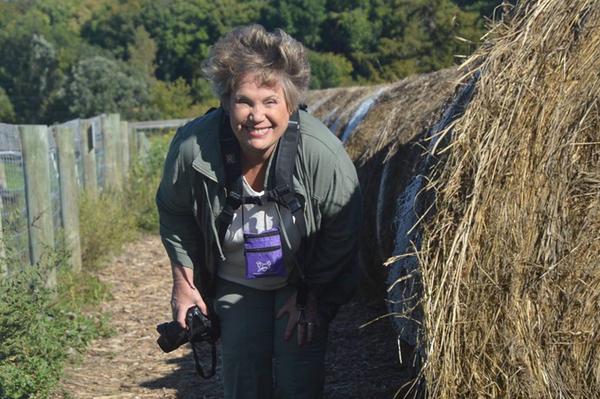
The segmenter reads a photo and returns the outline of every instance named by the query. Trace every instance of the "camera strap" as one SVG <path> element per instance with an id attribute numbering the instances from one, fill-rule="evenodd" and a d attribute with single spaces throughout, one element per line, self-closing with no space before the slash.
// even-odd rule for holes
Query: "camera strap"
<path id="1" fill-rule="evenodd" d="M 243 195 L 241 156 L 241 149 L 238 141 L 233 132 L 227 116 L 224 112 L 221 120 L 220 143 L 225 173 L 225 185 L 227 193 L 223 209 L 217 218 L 217 228 L 219 235 L 219 240 L 223 243 L 227 228 L 231 224 L 235 210 L 244 204 L 257 204 L 261 205 L 267 202 L 274 202 L 288 209 L 294 217 L 295 225 L 303 239 L 307 236 L 307 228 L 303 212 L 304 206 L 304 199 L 294 192 L 293 183 L 293 175 L 295 168 L 295 162 L 300 140 L 300 121 L 299 112 L 295 111 L 290 117 L 287 128 L 278 143 L 275 155 L 275 169 L 273 187 L 265 189 L 265 194 L 261 196 L 247 196 Z"/>
<path id="2" fill-rule="evenodd" d="M 225 185 L 227 194 L 224 206 L 217 219 L 217 229 L 220 242 L 223 243 L 226 232 L 232 221 L 235 211 L 244 204 L 262 204 L 268 201 L 274 202 L 288 209 L 293 216 L 294 224 L 298 231 L 301 238 L 300 246 L 292 260 L 295 264 L 300 275 L 301 281 L 298 288 L 300 292 L 298 306 L 303 308 L 306 302 L 302 300 L 306 295 L 307 289 L 305 248 L 308 232 L 304 213 L 305 199 L 294 191 L 293 178 L 297 153 L 300 141 L 300 118 L 298 110 L 291 114 L 286 130 L 280 139 L 274 155 L 275 166 L 273 183 L 269 189 L 265 189 L 265 195 L 258 197 L 249 197 L 243 195 L 241 156 L 241 149 L 238 141 L 233 132 L 227 115 L 223 113 L 221 122 L 220 137 L 220 144 L 225 174 Z M 304 105 L 299 109 L 306 109 Z"/>
<path id="3" fill-rule="evenodd" d="M 204 379 L 208 379 L 214 376 L 216 372 L 216 365 L 217 359 L 216 348 L 216 344 L 214 341 L 210 341 L 211 349 L 211 368 L 209 374 L 205 374 L 204 370 L 201 365 L 198 353 L 200 349 L 200 342 L 192 342 L 191 344 L 197 373 Z"/>

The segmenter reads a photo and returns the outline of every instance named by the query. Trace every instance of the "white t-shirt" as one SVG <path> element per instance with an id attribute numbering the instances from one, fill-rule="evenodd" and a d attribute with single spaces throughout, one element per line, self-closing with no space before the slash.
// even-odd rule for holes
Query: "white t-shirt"
<path id="1" fill-rule="evenodd" d="M 288 209 L 280 206 L 280 211 L 283 221 L 282 225 L 274 202 L 268 201 L 264 205 L 248 204 L 240 206 L 235 212 L 231 223 L 225 235 L 223 246 L 224 253 L 226 260 L 219 263 L 217 273 L 219 277 L 229 281 L 260 290 L 274 290 L 286 286 L 287 277 L 277 276 L 270 276 L 251 279 L 245 279 L 245 273 L 246 265 L 244 251 L 244 233 L 261 233 L 276 226 L 285 229 L 294 252 L 298 249 L 300 242 L 300 233 L 293 223 L 293 217 Z M 293 263 L 293 254 L 289 250 L 282 233 L 281 240 L 285 265 L 288 275 Z M 262 196 L 264 192 L 257 192 L 243 179 L 244 196 Z M 242 228 L 242 215 L 244 224 Z"/>

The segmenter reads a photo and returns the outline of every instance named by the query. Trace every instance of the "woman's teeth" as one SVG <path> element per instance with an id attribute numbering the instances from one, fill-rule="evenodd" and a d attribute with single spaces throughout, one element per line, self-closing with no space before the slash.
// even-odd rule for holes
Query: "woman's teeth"
<path id="1" fill-rule="evenodd" d="M 250 132 L 259 135 L 263 134 L 266 134 L 269 130 L 271 128 L 262 128 L 258 129 L 254 128 L 249 129 Z"/>

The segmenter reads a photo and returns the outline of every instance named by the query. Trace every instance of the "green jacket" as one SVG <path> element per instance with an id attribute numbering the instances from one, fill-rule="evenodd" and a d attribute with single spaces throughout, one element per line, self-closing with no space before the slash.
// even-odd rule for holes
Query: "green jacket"
<path id="1" fill-rule="evenodd" d="M 362 200 L 355 168 L 339 140 L 318 120 L 304 111 L 300 111 L 301 132 L 294 175 L 294 191 L 304 196 L 304 212 L 307 230 L 305 262 L 302 266 L 310 290 L 316 293 L 320 310 L 326 319 L 332 319 L 339 306 L 350 299 L 358 284 L 357 244 L 362 215 Z M 224 111 L 220 109 L 193 120 L 178 130 L 170 145 L 156 199 L 160 220 L 160 235 L 172 263 L 194 268 L 194 280 L 204 299 L 210 302 L 213 296 L 213 284 L 219 257 L 224 257 L 218 238 L 216 222 L 226 199 L 225 176 L 219 140 L 219 125 Z M 300 280 L 300 272 L 294 266 L 287 280 L 292 286 Z M 266 179 L 268 188 L 271 183 L 269 172 L 274 165 L 269 165 Z"/>

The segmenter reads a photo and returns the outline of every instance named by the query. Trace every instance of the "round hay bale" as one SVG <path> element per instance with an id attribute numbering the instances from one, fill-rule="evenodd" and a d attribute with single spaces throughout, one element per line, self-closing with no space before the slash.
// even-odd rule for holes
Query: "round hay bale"
<path id="1" fill-rule="evenodd" d="M 424 133 L 437 118 L 446 100 L 451 94 L 460 75 L 456 69 L 448 69 L 443 71 L 411 77 L 390 85 L 361 88 L 357 87 L 314 91 L 308 93 L 306 101 L 313 113 L 331 124 L 337 119 L 337 135 L 344 131 L 361 106 L 371 99 L 377 100 L 357 125 L 346 144 L 347 150 L 356 163 L 365 201 L 365 218 L 359 254 L 365 277 L 362 291 L 368 296 L 384 297 L 387 274 L 382 262 L 391 255 L 395 230 L 392 222 L 398 194 L 412 175 L 416 164 L 423 151 L 422 137 Z"/>
<path id="2" fill-rule="evenodd" d="M 600 2 L 589 0 L 533 0 L 519 4 L 510 23 L 497 26 L 480 52 L 471 59 L 480 63 L 481 77 L 472 100 L 465 113 L 452 125 L 452 143 L 433 152 L 445 158 L 432 176 L 428 189 L 436 194 L 435 215 L 424 225 L 424 236 L 419 256 L 422 280 L 426 361 L 423 369 L 429 396 L 439 398 L 472 397 L 597 397 L 600 385 L 600 220 Z"/>

